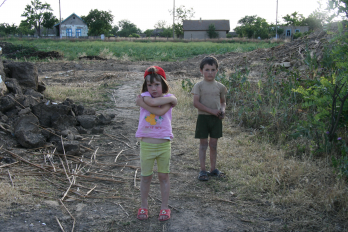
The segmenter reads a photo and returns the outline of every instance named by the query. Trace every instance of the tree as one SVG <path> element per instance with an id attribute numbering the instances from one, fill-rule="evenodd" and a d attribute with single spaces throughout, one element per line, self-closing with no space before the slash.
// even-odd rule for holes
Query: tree
<path id="1" fill-rule="evenodd" d="M 17 27 L 17 31 L 21 36 L 24 35 L 33 35 L 35 34 L 35 30 L 32 25 L 25 20 L 22 20 L 18 28 Z"/>
<path id="2" fill-rule="evenodd" d="M 146 34 L 146 37 L 151 37 L 152 34 L 154 30 L 148 29 L 143 32 Z"/>
<path id="3" fill-rule="evenodd" d="M 194 13 L 193 8 L 187 9 L 183 5 L 175 9 L 175 19 L 174 28 L 175 34 L 179 37 L 184 34 L 183 31 L 183 22 L 184 20 L 188 20 L 194 17 L 195 11 Z M 173 11 L 171 10 L 168 11 L 173 15 Z"/>
<path id="4" fill-rule="evenodd" d="M 52 9 L 49 4 L 40 2 L 40 0 L 33 0 L 32 2 L 31 0 L 31 5 L 27 5 L 25 9 L 25 12 L 20 16 L 26 17 L 26 19 L 30 25 L 33 25 L 37 32 L 38 36 L 42 35 L 40 34 L 41 24 L 44 18 L 44 13 L 50 11 L 52 11 Z"/>
<path id="5" fill-rule="evenodd" d="M 155 29 L 164 29 L 166 26 L 166 21 L 162 20 L 159 20 L 154 26 Z"/>
<path id="6" fill-rule="evenodd" d="M 270 37 L 270 31 L 269 33 L 270 26 L 266 21 L 266 20 L 256 15 L 252 15 L 254 16 L 246 16 L 239 20 L 237 24 L 241 24 L 241 26 L 237 26 L 234 30 L 238 35 L 240 37 L 256 38 L 261 37 L 259 38 L 265 39 Z"/>
<path id="7" fill-rule="evenodd" d="M 136 33 L 141 33 L 141 30 L 137 28 L 135 24 L 132 23 L 128 20 L 120 20 L 118 24 L 121 29 L 117 34 L 121 37 L 129 37 L 131 34 Z"/>
<path id="8" fill-rule="evenodd" d="M 173 29 L 172 26 L 168 26 L 168 27 L 163 28 L 163 30 L 160 34 L 161 37 L 165 37 L 169 38 L 167 37 L 172 37 L 173 33 Z"/>
<path id="9" fill-rule="evenodd" d="M 270 38 L 271 37 L 275 37 L 276 35 L 276 31 L 278 36 L 277 37 L 278 39 L 280 35 L 283 34 L 284 30 L 285 29 L 281 28 L 277 25 L 277 31 L 276 29 L 276 25 L 274 24 L 270 24 L 269 29 Z"/>
<path id="10" fill-rule="evenodd" d="M 98 36 L 104 33 L 107 37 L 108 36 L 111 29 L 112 29 L 112 25 L 111 24 L 113 21 L 114 16 L 111 13 L 111 11 L 100 11 L 96 9 L 92 10 L 90 10 L 89 14 L 86 16 L 81 16 L 81 17 L 87 25 L 88 27 L 88 35 L 93 36 Z"/>
<path id="11" fill-rule="evenodd" d="M 285 25 L 290 26 L 304 26 L 306 25 L 305 18 L 302 14 L 297 14 L 299 13 L 295 11 L 295 12 L 290 15 L 288 13 L 286 16 L 282 17 L 285 22 Z"/>
<path id="12" fill-rule="evenodd" d="M 219 37 L 219 33 L 217 32 L 216 31 L 215 26 L 214 24 L 210 24 L 208 28 L 207 34 L 210 39 L 217 38 Z"/>
<path id="13" fill-rule="evenodd" d="M 42 26 L 48 29 L 49 29 L 53 28 L 54 25 L 60 21 L 54 16 L 52 12 L 45 12 L 43 16 Z M 47 29 L 47 33 L 48 33 L 48 31 Z M 47 36 L 47 34 L 45 35 Z"/>
<path id="14" fill-rule="evenodd" d="M 347 19 L 348 17 L 348 0 L 329 0 L 327 9 L 332 10 L 336 10 L 338 15 L 342 13 L 344 14 Z"/>
<path id="15" fill-rule="evenodd" d="M 117 32 L 119 31 L 119 27 L 116 25 L 114 25 L 110 31 L 109 33 L 112 35 L 116 36 Z"/>
<path id="16" fill-rule="evenodd" d="M 1 24 L 0 25 L 0 34 L 3 36 L 8 35 L 15 34 L 17 30 L 17 26 L 14 24 L 11 25 L 7 23 L 3 23 Z"/>

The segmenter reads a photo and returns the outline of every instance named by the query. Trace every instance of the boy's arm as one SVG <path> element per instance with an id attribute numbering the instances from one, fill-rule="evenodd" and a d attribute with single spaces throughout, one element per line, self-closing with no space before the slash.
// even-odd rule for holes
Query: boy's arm
<path id="1" fill-rule="evenodd" d="M 158 116 L 162 116 L 173 106 L 170 104 L 165 104 L 160 107 L 156 106 L 150 106 L 146 104 L 141 96 L 139 95 L 136 100 L 136 104 L 141 107 L 148 111 L 152 114 L 154 114 Z"/>
<path id="2" fill-rule="evenodd" d="M 177 105 L 177 98 L 175 96 L 163 97 L 159 97 L 157 98 L 147 97 L 148 96 L 144 97 L 144 101 L 147 105 L 152 106 L 159 106 L 164 105 L 170 103 L 173 107 Z"/>
<path id="3" fill-rule="evenodd" d="M 225 116 L 226 100 L 225 96 L 221 98 L 220 99 L 221 107 L 221 111 L 219 117 L 221 119 L 223 119 Z"/>
<path id="4" fill-rule="evenodd" d="M 199 95 L 196 95 L 195 93 L 193 101 L 194 107 L 201 111 L 204 111 L 211 114 L 217 116 L 218 118 L 221 112 L 220 110 L 216 109 L 212 109 L 207 107 L 201 103 L 199 101 Z"/>

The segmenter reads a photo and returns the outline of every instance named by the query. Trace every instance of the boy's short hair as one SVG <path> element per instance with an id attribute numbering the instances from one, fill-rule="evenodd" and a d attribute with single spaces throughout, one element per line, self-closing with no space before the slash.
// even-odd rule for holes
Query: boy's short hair
<path id="1" fill-rule="evenodd" d="M 213 56 L 207 56 L 203 58 L 200 64 L 200 70 L 203 70 L 204 65 L 208 64 L 210 65 L 214 65 L 214 63 L 216 67 L 218 70 L 218 60 Z"/>

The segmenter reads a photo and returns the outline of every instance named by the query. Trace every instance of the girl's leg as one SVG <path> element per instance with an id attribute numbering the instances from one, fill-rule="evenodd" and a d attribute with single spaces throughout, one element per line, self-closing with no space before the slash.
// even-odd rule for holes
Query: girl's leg
<path id="1" fill-rule="evenodd" d="M 148 208 L 148 197 L 151 181 L 152 179 L 152 175 L 148 176 L 141 176 L 140 193 L 141 191 L 141 208 L 149 209 Z"/>
<path id="2" fill-rule="evenodd" d="M 210 158 L 211 168 L 210 170 L 212 171 L 216 169 L 217 150 L 217 143 L 218 139 L 216 138 L 210 138 L 209 142 L 210 152 Z"/>
<path id="3" fill-rule="evenodd" d="M 160 182 L 161 194 L 162 199 L 161 210 L 164 209 L 168 209 L 168 204 L 170 188 L 169 174 L 167 173 L 158 173 L 158 177 Z M 159 220 L 165 220 L 167 219 L 166 217 L 168 216 L 162 215 L 164 216 L 160 216 Z"/>

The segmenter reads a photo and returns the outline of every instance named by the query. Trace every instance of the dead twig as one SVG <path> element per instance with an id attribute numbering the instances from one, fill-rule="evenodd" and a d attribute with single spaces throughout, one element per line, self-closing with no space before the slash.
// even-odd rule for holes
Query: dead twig
<path id="1" fill-rule="evenodd" d="M 60 222 L 58 218 L 56 216 L 56 219 L 62 231 L 65 232 L 65 231 Z"/>
<path id="2" fill-rule="evenodd" d="M 59 199 L 61 203 L 66 210 L 69 214 L 73 220 L 73 223 L 72 232 L 74 231 L 75 223 L 76 220 L 75 219 L 70 212 L 66 207 L 62 201 L 62 200 Z"/>
<path id="3" fill-rule="evenodd" d="M 63 167 L 65 173 L 67 178 L 68 179 L 70 184 L 72 183 L 69 176 L 68 175 L 64 165 L 63 161 L 60 157 L 59 155 L 59 158 Z"/>
<path id="4" fill-rule="evenodd" d="M 124 150 L 122 149 L 117 155 L 114 162 L 116 163 L 117 160 L 119 156 Z"/>
<path id="5" fill-rule="evenodd" d="M 13 163 L 0 166 L 0 168 L 2 168 L 14 165 L 15 164 L 19 163 L 19 161 L 17 161 Z"/>
<path id="6" fill-rule="evenodd" d="M 136 178 L 138 169 L 135 170 L 134 181 L 134 187 L 136 187 Z"/>
<path id="7" fill-rule="evenodd" d="M 71 187 L 73 183 L 71 182 L 68 188 L 61 199 L 62 202 L 70 190 Z"/>
<path id="8" fill-rule="evenodd" d="M 12 187 L 14 187 L 14 186 L 11 175 L 9 171 L 8 169 L 8 171 L 9 177 L 12 184 Z"/>
<path id="9" fill-rule="evenodd" d="M 95 185 L 93 188 L 86 193 L 85 197 L 91 193 L 97 186 Z"/>
<path id="10" fill-rule="evenodd" d="M 122 209 L 126 214 L 129 218 L 129 215 L 126 211 L 122 206 L 120 203 L 117 203 Z"/>
<path id="11" fill-rule="evenodd" d="M 126 145 L 130 148 L 132 149 L 132 147 L 130 145 L 123 141 L 118 139 L 111 135 L 104 133 L 103 134 L 112 138 L 115 139 L 115 140 L 125 144 Z"/>

